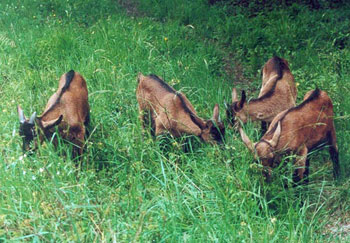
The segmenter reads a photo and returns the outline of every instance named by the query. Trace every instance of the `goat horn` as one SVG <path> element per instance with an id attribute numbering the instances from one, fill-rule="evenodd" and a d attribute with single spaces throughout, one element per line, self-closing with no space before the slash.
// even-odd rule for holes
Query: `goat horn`
<path id="1" fill-rule="evenodd" d="M 20 123 L 24 123 L 26 120 L 25 116 L 24 115 L 23 111 L 19 105 L 18 106 L 17 108 L 19 117 Z"/>
<path id="2" fill-rule="evenodd" d="M 213 111 L 213 115 L 212 120 L 215 120 L 213 121 L 217 122 L 219 118 L 219 105 L 217 104 L 215 104 Z"/>
<path id="3" fill-rule="evenodd" d="M 281 133 L 281 123 L 279 120 L 277 127 L 271 140 L 268 141 L 272 147 L 276 147 L 277 144 Z"/>
<path id="4" fill-rule="evenodd" d="M 206 125 L 206 123 L 200 118 L 195 114 L 191 113 L 193 114 L 190 114 L 190 115 L 195 122 L 202 130 L 205 129 Z"/>
<path id="5" fill-rule="evenodd" d="M 34 124 L 34 121 L 36 117 L 36 112 L 33 112 L 32 116 L 30 118 L 29 122 L 30 124 Z"/>
<path id="6" fill-rule="evenodd" d="M 228 109 L 228 105 L 225 99 L 224 102 L 225 109 Z"/>
<path id="7" fill-rule="evenodd" d="M 254 148 L 255 144 L 252 143 L 247 135 L 246 135 L 241 126 L 239 126 L 239 129 L 241 137 L 243 141 L 247 147 L 254 155 L 255 158 L 255 152 Z"/>
<path id="8" fill-rule="evenodd" d="M 236 88 L 233 88 L 232 91 L 232 102 L 238 101 L 237 95 L 237 91 Z"/>

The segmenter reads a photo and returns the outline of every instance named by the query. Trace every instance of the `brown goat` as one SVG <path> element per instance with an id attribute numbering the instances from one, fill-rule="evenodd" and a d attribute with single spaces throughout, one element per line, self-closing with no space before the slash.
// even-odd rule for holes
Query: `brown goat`
<path id="1" fill-rule="evenodd" d="M 139 105 L 140 119 L 144 129 L 150 122 L 151 128 L 151 134 L 157 136 L 168 131 L 171 134 L 176 137 L 186 134 L 196 135 L 206 142 L 221 142 L 225 131 L 223 123 L 219 120 L 219 106 L 216 104 L 214 108 L 212 119 L 205 121 L 198 117 L 193 107 L 184 94 L 178 92 L 158 77 L 154 75 L 145 76 L 140 73 L 138 76 L 138 86 L 136 92 L 137 98 Z"/>
<path id="2" fill-rule="evenodd" d="M 244 123 L 245 123 L 250 119 L 253 121 L 262 121 L 263 130 L 266 130 L 266 123 L 270 123 L 276 115 L 282 111 L 295 106 L 297 91 L 294 80 L 294 78 L 289 68 L 287 60 L 275 56 L 267 61 L 262 70 L 262 85 L 258 99 L 252 99 L 247 103 L 244 89 L 242 92 L 241 100 L 238 101 L 236 88 L 233 88 L 232 93 L 232 104 L 226 109 L 227 116 L 231 124 L 234 125 L 236 117 Z"/>
<path id="3" fill-rule="evenodd" d="M 307 157 L 308 152 L 320 145 L 329 145 L 329 150 L 333 164 L 333 169 L 334 177 L 337 178 L 339 174 L 338 150 L 336 142 L 336 134 L 333 119 L 333 107 L 332 102 L 326 92 L 316 89 L 307 93 L 304 98 L 304 101 L 298 106 L 282 112 L 276 116 L 270 125 L 268 130 L 259 142 L 253 144 L 244 132 L 242 128 L 239 129 L 243 141 L 252 153 L 259 158 L 263 166 L 268 168 L 267 178 L 269 178 L 273 166 L 275 162 L 279 163 L 280 156 L 284 154 L 294 154 L 298 156 L 296 163 L 297 168 L 294 179 L 297 181 L 303 179 L 304 175 L 308 176 L 309 168 L 309 160 Z"/>
<path id="4" fill-rule="evenodd" d="M 89 122 L 89 115 L 88 92 L 86 82 L 80 74 L 72 70 L 60 77 L 58 90 L 50 98 L 43 113 L 38 117 L 36 116 L 36 112 L 34 112 L 29 120 L 24 116 L 23 110 L 18 105 L 18 112 L 20 123 L 19 132 L 23 139 L 23 150 L 26 151 L 36 148 L 31 148 L 30 143 L 36 136 L 36 126 L 38 128 L 41 142 L 45 138 L 50 139 L 54 132 L 54 127 L 58 125 L 59 132 L 63 138 L 72 142 L 75 146 L 73 149 L 73 158 L 78 154 L 81 155 L 83 151 L 85 131 L 85 127 Z"/>

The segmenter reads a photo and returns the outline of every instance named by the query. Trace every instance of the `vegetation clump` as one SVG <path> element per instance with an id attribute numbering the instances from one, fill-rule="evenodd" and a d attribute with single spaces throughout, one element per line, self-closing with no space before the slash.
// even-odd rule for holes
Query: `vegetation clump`
<path id="1" fill-rule="evenodd" d="M 256 1 L 248 5 L 233 3 L 246 1 L 222 1 L 211 5 L 205 0 L 145 1 L 83 0 L 1 0 L 0 5 L 0 111 L 0 239 L 14 241 L 99 241 L 103 242 L 152 241 L 286 241 L 290 242 L 311 241 L 342 241 L 350 239 L 347 231 L 349 206 L 350 116 L 350 99 L 346 96 L 350 92 L 349 4 L 331 6 L 320 0 L 320 7 L 316 10 L 303 2 L 278 5 L 270 4 L 265 8 Z M 333 181 L 331 159 L 326 151 L 312 154 L 308 186 L 291 187 L 294 168 L 288 156 L 272 172 L 272 183 L 266 183 L 261 173 L 262 169 L 247 149 L 237 133 L 226 128 L 224 145 L 219 146 L 201 143 L 195 138 L 169 138 L 168 142 L 147 135 L 143 137 L 135 92 L 137 85 L 137 73 L 154 73 L 162 77 L 175 89 L 186 94 L 200 117 L 206 117 L 217 102 L 221 107 L 225 99 L 230 100 L 232 87 L 247 90 L 247 97 L 257 97 L 261 85 L 260 70 L 264 63 L 275 54 L 288 60 L 298 88 L 297 105 L 306 92 L 317 87 L 327 92 L 333 101 L 341 175 L 338 181 Z M 85 142 L 81 169 L 71 157 L 73 147 L 57 135 L 57 147 L 49 141 L 39 144 L 35 154 L 23 155 L 16 104 L 20 104 L 28 114 L 41 110 L 57 87 L 58 77 L 72 69 L 82 74 L 88 86 L 91 121 L 89 127 L 90 136 Z M 244 129 L 252 140 L 257 141 L 261 133 L 258 126 L 249 122 Z"/>

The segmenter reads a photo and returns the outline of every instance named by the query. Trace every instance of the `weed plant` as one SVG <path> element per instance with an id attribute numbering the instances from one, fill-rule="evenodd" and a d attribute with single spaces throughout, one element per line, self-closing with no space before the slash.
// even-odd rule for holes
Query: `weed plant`
<path id="1" fill-rule="evenodd" d="M 0 240 L 16 241 L 151 242 L 205 242 L 209 241 L 232 242 L 317 242 L 350 240 L 349 233 L 344 230 L 349 224 L 350 114 L 349 83 L 350 71 L 349 6 L 311 10 L 306 5 L 274 6 L 254 12 L 255 8 L 221 3 L 211 6 L 202 0 L 187 1 L 183 0 L 170 1 L 56 0 L 1 0 L 0 5 L 0 193 Z M 342 177 L 336 183 L 332 176 L 332 167 L 327 150 L 316 151 L 311 156 L 310 184 L 297 187 L 291 187 L 293 167 L 288 158 L 274 171 L 272 183 L 265 183 L 260 168 L 233 129 L 227 129 L 225 142 L 221 147 L 203 144 L 195 137 L 174 139 L 169 137 L 153 139 L 147 132 L 143 138 L 138 115 L 138 107 L 135 95 L 137 72 L 157 74 L 176 89 L 185 93 L 202 118 L 210 118 L 215 103 L 219 103 L 221 118 L 225 119 L 223 103 L 230 100 L 232 86 L 247 90 L 249 97 L 257 96 L 261 81 L 259 70 L 272 55 L 278 55 L 287 59 L 298 84 L 298 104 L 307 91 L 317 86 L 327 92 L 333 98 Z M 28 116 L 36 110 L 40 115 L 48 99 L 57 88 L 59 76 L 72 69 L 79 72 L 87 79 L 91 112 L 90 136 L 86 143 L 86 149 L 81 168 L 70 157 L 72 145 L 60 139 L 57 148 L 48 141 L 43 143 L 33 155 L 23 155 L 18 130 L 19 124 L 16 105 L 20 104 Z M 259 126 L 249 123 L 244 128 L 255 142 L 260 136 Z"/>

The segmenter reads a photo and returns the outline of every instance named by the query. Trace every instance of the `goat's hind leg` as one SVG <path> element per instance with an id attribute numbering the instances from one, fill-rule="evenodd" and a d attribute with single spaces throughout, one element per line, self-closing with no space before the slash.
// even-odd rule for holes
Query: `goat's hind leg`
<path id="1" fill-rule="evenodd" d="M 151 134 L 154 138 L 155 134 L 155 124 L 153 115 L 151 111 L 149 110 L 141 110 L 139 111 L 140 115 L 139 117 L 142 127 L 142 140 L 145 135 L 145 133 L 146 129 L 150 129 L 151 133 Z"/>
<path id="2" fill-rule="evenodd" d="M 329 133 L 328 132 L 328 137 L 329 151 L 333 165 L 333 174 L 335 179 L 337 179 L 339 176 L 340 171 L 339 158 L 338 148 L 336 142 L 336 135 L 335 131 L 334 126 L 333 127 Z"/>
<path id="3" fill-rule="evenodd" d="M 310 165 L 309 159 L 310 161 L 309 157 L 306 158 L 306 162 L 304 176 L 305 180 L 304 178 L 304 183 L 307 184 L 309 183 L 309 163 Z"/>
<path id="4" fill-rule="evenodd" d="M 86 115 L 84 123 L 85 131 L 85 138 L 88 139 L 90 135 L 89 127 L 90 123 L 90 111 L 88 111 L 87 115 Z"/>

